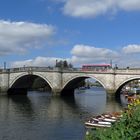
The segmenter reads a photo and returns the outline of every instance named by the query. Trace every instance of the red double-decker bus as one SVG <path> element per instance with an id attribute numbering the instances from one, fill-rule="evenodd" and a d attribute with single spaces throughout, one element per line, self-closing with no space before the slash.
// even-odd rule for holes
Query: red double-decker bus
<path id="1" fill-rule="evenodd" d="M 106 71 L 112 68 L 111 64 L 86 64 L 82 65 L 82 71 Z"/>

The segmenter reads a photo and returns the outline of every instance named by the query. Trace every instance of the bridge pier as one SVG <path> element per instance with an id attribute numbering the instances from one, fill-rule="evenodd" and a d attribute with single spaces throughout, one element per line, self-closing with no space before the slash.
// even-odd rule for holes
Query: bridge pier
<path id="1" fill-rule="evenodd" d="M 62 91 L 61 94 L 63 96 L 74 96 L 74 89 L 66 89 Z"/>
<path id="2" fill-rule="evenodd" d="M 113 96 L 116 92 L 116 90 L 115 89 L 106 89 L 106 93 L 107 93 L 111 95 L 112 94 Z"/>
<path id="3" fill-rule="evenodd" d="M 7 92 L 8 95 L 27 95 L 27 89 L 25 88 L 10 88 Z"/>
<path id="4" fill-rule="evenodd" d="M 0 75 L 0 95 L 7 95 L 7 93 L 9 86 L 9 73 L 5 72 L 1 74 Z"/>
<path id="5" fill-rule="evenodd" d="M 52 92 L 53 96 L 60 96 L 61 94 L 61 89 L 52 89 Z"/>
<path id="6" fill-rule="evenodd" d="M 7 95 L 8 88 L 5 86 L 1 87 L 0 88 L 0 95 Z"/>
<path id="7" fill-rule="evenodd" d="M 113 97 L 113 99 L 116 95 L 116 90 L 114 89 L 106 89 L 107 96 L 109 97 Z"/>
<path id="8" fill-rule="evenodd" d="M 63 90 L 59 89 L 53 89 L 52 92 L 53 96 L 73 96 L 74 94 L 74 89 L 67 89 Z"/>

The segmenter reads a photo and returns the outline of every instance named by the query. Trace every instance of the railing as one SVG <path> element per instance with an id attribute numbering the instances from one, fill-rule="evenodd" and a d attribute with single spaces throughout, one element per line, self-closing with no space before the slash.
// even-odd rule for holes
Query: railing
<path id="1" fill-rule="evenodd" d="M 20 67 L 18 68 L 12 68 L 4 70 L 2 71 L 9 72 L 20 72 L 33 71 L 52 71 L 57 70 L 52 67 Z"/>
<path id="2" fill-rule="evenodd" d="M 82 69 L 78 68 L 65 68 L 51 67 L 18 67 L 16 68 L 12 68 L 4 69 L 0 69 L 0 72 L 19 72 L 34 71 L 43 71 L 41 72 L 50 71 L 79 71 Z"/>
<path id="3" fill-rule="evenodd" d="M 99 70 L 100 71 L 92 70 L 88 71 L 87 69 L 87 71 L 83 71 L 82 68 L 66 68 L 50 67 L 20 67 L 16 68 L 2 69 L 0 69 L 0 71 L 1 73 L 6 72 L 11 72 L 9 73 L 15 72 L 19 72 L 34 71 L 43 71 L 41 72 L 54 71 L 69 72 L 87 72 L 91 73 L 89 72 L 102 73 L 140 73 L 140 68 L 131 68 L 127 69 L 129 68 L 114 69 L 114 68 L 103 71 Z"/>

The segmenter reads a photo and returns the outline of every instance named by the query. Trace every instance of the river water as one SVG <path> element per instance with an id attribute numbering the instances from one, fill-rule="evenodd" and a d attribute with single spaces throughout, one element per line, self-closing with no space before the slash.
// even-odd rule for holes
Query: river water
<path id="1" fill-rule="evenodd" d="M 92 88 L 94 89 L 87 90 L 75 91 L 75 95 L 74 98 L 70 98 L 54 97 L 50 93 L 36 92 L 29 92 L 27 96 L 14 96 L 10 97 L 4 96 L 0 96 L 0 140 L 85 140 L 85 134 L 86 130 L 84 124 L 85 119 L 91 115 L 98 114 L 105 112 L 119 111 L 122 107 L 121 104 L 111 98 L 107 98 L 105 91 L 101 88 Z"/>

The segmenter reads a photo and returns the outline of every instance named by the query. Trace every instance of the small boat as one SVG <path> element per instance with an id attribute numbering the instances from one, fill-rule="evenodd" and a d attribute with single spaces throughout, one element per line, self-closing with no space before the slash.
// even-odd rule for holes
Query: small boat
<path id="1" fill-rule="evenodd" d="M 100 120 L 96 118 L 92 118 L 92 120 L 99 123 L 99 124 L 110 125 L 111 125 L 111 122 L 103 121 L 105 120 Z"/>
<path id="2" fill-rule="evenodd" d="M 106 128 L 107 127 L 111 127 L 111 124 L 102 124 L 97 121 L 95 121 L 93 120 L 92 122 L 88 121 L 89 122 L 85 122 L 86 127 L 87 126 L 96 127 L 101 127 Z"/>
<path id="3" fill-rule="evenodd" d="M 119 112 L 115 112 L 111 113 L 103 113 L 102 116 L 104 116 L 104 117 L 116 120 L 120 119 L 122 116 L 123 115 Z"/>
<path id="4" fill-rule="evenodd" d="M 117 118 L 121 118 L 123 116 L 121 111 L 119 112 L 112 112 L 111 115 L 117 117 Z"/>
<path id="5" fill-rule="evenodd" d="M 100 115 L 91 117 L 88 121 L 85 122 L 86 127 L 87 126 L 94 127 L 111 127 L 112 123 L 114 123 L 122 117 L 122 113 L 120 112 L 113 112 L 111 113 L 104 113 Z"/>
<path id="6" fill-rule="evenodd" d="M 108 117 L 106 117 L 103 115 L 100 115 L 96 116 L 96 120 L 97 118 L 99 121 L 112 122 L 110 123 L 115 122 L 116 122 L 116 120 L 112 118 Z M 94 118 L 94 117 L 93 116 L 93 118 Z"/>

